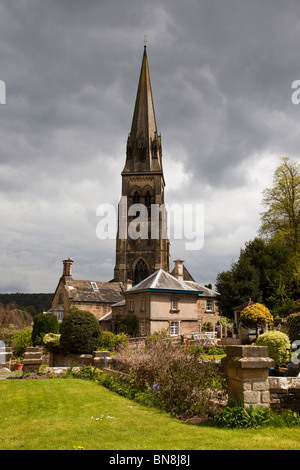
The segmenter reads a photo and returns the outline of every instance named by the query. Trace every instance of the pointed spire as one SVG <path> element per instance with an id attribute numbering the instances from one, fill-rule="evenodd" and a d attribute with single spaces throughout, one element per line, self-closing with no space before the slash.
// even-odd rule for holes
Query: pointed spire
<path id="1" fill-rule="evenodd" d="M 131 171 L 135 169 L 142 170 L 161 170 L 161 139 L 158 135 L 156 121 L 152 92 L 146 47 L 145 43 L 136 99 L 130 134 L 128 135 L 127 150 L 127 157 L 125 169 Z"/>
<path id="2" fill-rule="evenodd" d="M 155 115 L 152 93 L 148 63 L 146 50 L 146 46 L 144 46 L 144 52 L 136 100 L 134 113 L 132 123 L 131 132 L 132 136 L 139 137 L 139 134 L 144 133 L 148 137 L 154 137 L 155 131 L 157 134 L 157 129 Z"/>

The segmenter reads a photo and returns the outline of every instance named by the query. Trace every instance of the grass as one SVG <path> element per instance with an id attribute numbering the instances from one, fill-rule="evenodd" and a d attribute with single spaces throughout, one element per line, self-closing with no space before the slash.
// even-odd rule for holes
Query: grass
<path id="1" fill-rule="evenodd" d="M 228 429 L 219 429 L 210 425 L 193 425 L 177 420 L 166 413 L 152 408 L 148 408 L 128 400 L 108 390 L 94 382 L 78 379 L 65 378 L 67 379 L 33 380 L 0 380 L 0 450 L 72 450 L 74 446 L 81 446 L 86 450 L 294 450 L 300 450 L 300 428 L 272 428 L 232 430 Z"/>

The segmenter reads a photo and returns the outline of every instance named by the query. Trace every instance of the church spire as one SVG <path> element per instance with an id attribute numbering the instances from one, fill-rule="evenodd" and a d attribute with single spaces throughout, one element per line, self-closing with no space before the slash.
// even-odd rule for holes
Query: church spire
<path id="1" fill-rule="evenodd" d="M 122 195 L 119 205 L 119 221 L 124 222 L 126 233 L 118 230 L 116 244 L 116 262 L 114 272 L 114 281 L 125 282 L 130 279 L 135 284 L 159 269 L 163 269 L 169 272 L 169 250 L 170 244 L 165 234 L 164 201 L 164 192 L 165 184 L 161 160 L 161 139 L 157 132 L 157 130 L 146 48 L 145 44 L 130 135 L 128 136 L 126 161 L 122 176 Z M 133 236 L 129 229 L 133 215 L 128 216 L 131 206 L 142 204 L 149 219 L 143 225 L 144 231 L 139 234 L 138 228 L 137 236 Z M 159 227 L 158 233 L 152 234 L 152 216 L 157 217 L 154 206 L 162 209 L 158 217 Z"/>
<path id="2" fill-rule="evenodd" d="M 161 158 L 161 138 L 158 134 L 152 92 L 149 69 L 146 47 L 145 44 L 140 74 L 138 87 L 134 111 L 131 128 L 127 143 L 127 156 L 124 171 L 162 171 Z"/>

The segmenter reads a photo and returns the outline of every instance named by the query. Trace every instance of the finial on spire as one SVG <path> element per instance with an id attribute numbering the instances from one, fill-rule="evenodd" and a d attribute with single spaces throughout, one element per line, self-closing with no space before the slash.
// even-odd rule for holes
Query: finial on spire
<path id="1" fill-rule="evenodd" d="M 146 47 L 147 43 L 147 34 L 145 34 L 144 37 L 144 47 Z"/>

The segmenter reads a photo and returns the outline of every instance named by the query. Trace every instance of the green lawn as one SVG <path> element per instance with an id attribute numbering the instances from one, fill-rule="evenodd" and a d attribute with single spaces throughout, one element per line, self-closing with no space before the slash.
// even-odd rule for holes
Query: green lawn
<path id="1" fill-rule="evenodd" d="M 220 429 L 206 425 L 191 425 L 171 417 L 166 413 L 134 403 L 106 389 L 94 382 L 68 378 L 69 379 L 31 380 L 0 380 L 0 450 L 72 450 L 73 446 L 82 446 L 86 450 L 250 450 L 300 450 L 300 428 L 265 428 L 257 430 L 232 430 Z"/>

